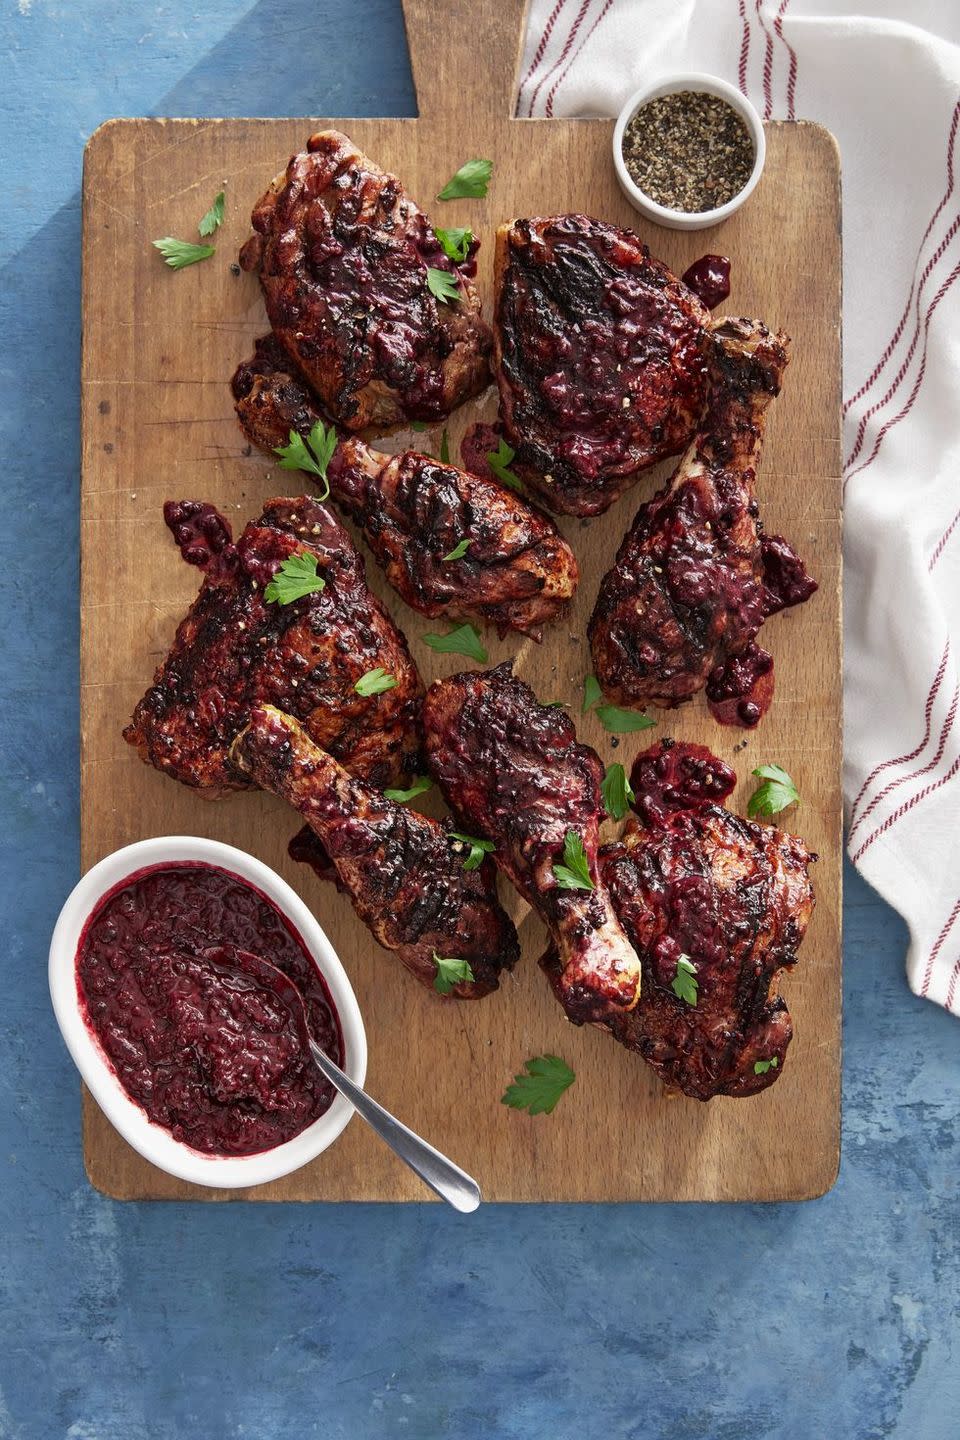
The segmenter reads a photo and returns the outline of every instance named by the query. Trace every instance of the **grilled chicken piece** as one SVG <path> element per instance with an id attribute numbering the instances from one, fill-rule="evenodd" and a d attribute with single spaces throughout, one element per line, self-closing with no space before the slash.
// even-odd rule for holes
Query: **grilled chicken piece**
<path id="1" fill-rule="evenodd" d="M 748 1096 L 768 1087 L 781 1074 L 792 1031 L 790 1015 L 777 990 L 780 969 L 793 966 L 815 902 L 807 868 L 815 858 L 800 839 L 775 827 L 741 819 L 722 805 L 735 783 L 735 774 L 704 747 L 663 741 L 639 756 L 630 775 L 638 818 L 629 823 L 622 843 L 603 847 L 599 865 L 620 920 L 642 958 L 643 976 L 640 1003 L 628 1014 L 610 1014 L 602 1022 L 619 1042 L 642 1055 L 666 1084 L 702 1101 L 717 1095 Z M 562 983 L 556 954 L 542 961 L 556 988 Z"/>
<path id="2" fill-rule="evenodd" d="M 542 625 L 557 617 L 574 594 L 579 574 L 576 559 L 550 519 L 493 478 L 481 478 L 413 451 L 392 456 L 379 452 L 353 436 L 342 440 L 327 470 L 332 497 L 360 527 L 393 588 L 411 607 L 429 616 L 478 620 L 496 625 L 501 635 L 512 629 L 539 639 Z M 239 368 L 232 380 L 237 412 L 247 438 L 268 451 L 287 442 L 291 429 L 306 435 L 320 414 L 314 399 L 272 336 L 258 341 L 254 357 Z M 465 540 L 470 547 L 454 561 L 445 559 Z"/>
<path id="3" fill-rule="evenodd" d="M 698 432 L 668 485 L 640 508 L 611 569 L 603 579 L 588 630 L 594 669 L 604 693 L 619 704 L 676 706 L 705 687 L 713 716 L 722 723 L 755 726 L 768 706 L 773 692 L 773 660 L 754 640 L 764 620 L 775 611 L 804 601 L 818 587 L 783 538 L 762 536 L 753 490 L 767 407 L 778 391 L 787 361 L 788 336 L 770 333 L 760 322 L 730 319 L 720 322 L 709 345 L 710 382 L 706 409 Z"/>
<path id="4" fill-rule="evenodd" d="M 404 638 L 365 584 L 363 562 L 342 526 L 326 507 L 307 497 L 271 500 L 234 544 L 229 523 L 211 506 L 197 501 L 167 502 L 163 513 L 185 559 L 206 572 L 202 588 L 124 734 L 145 761 L 186 784 L 214 794 L 249 784 L 229 763 L 228 748 L 257 703 L 276 703 L 301 721 L 311 739 L 325 747 L 352 772 L 382 786 L 409 772 L 419 745 L 418 724 L 422 685 Z M 266 603 L 263 592 L 283 562 L 294 554 L 313 554 L 326 588 L 289 604 Z M 376 666 L 385 669 L 397 682 L 394 688 L 370 697 L 356 694 L 356 680 Z"/>
<path id="5" fill-rule="evenodd" d="M 604 512 L 635 480 L 642 469 L 684 448 L 694 431 L 702 408 L 705 385 L 704 343 L 712 318 L 700 299 L 655 258 L 634 233 L 580 214 L 516 220 L 498 231 L 496 257 L 495 369 L 499 385 L 501 422 L 516 456 L 514 467 L 554 511 L 583 516 Z"/>
<path id="6" fill-rule="evenodd" d="M 251 217 L 255 233 L 241 250 L 241 266 L 259 272 L 272 330 L 322 400 L 327 413 L 348 429 L 393 425 L 408 419 L 437 420 L 489 384 L 490 331 L 480 317 L 481 302 L 473 281 L 475 244 L 458 265 L 446 257 L 428 220 L 405 193 L 399 179 L 380 170 L 341 133 L 326 131 L 314 134 L 256 204 Z M 438 300 L 428 286 L 428 270 L 443 271 L 459 290 L 458 300 Z"/>
<path id="7" fill-rule="evenodd" d="M 603 813 L 600 788 L 604 768 L 594 750 L 577 743 L 574 726 L 563 710 L 540 705 L 530 688 L 512 675 L 509 662 L 489 671 L 464 673 L 433 683 L 423 704 L 427 762 L 447 801 L 468 832 L 495 843 L 495 861 L 546 922 L 561 955 L 558 992 L 568 1013 L 584 1022 L 629 1010 L 637 1001 L 640 984 L 639 960 L 615 916 L 597 865 L 598 824 Z M 573 833 L 582 842 L 592 888 L 565 889 L 559 886 L 554 867 L 563 864 L 566 838 Z"/>
<path id="8" fill-rule="evenodd" d="M 383 947 L 396 953 L 404 965 L 426 986 L 433 986 L 438 972 L 435 957 L 466 959 L 475 978 L 457 983 L 452 993 L 458 999 L 478 998 L 497 988 L 501 971 L 513 967 L 520 953 L 516 930 L 496 899 L 496 873 L 489 860 L 473 871 L 463 869 L 468 847 L 450 837 L 451 822 L 439 823 L 385 798 L 375 787 L 350 775 L 335 759 L 313 743 L 298 722 L 272 706 L 257 706 L 231 748 L 232 763 L 261 787 L 280 795 L 302 814 L 321 843 L 357 913 Z"/>

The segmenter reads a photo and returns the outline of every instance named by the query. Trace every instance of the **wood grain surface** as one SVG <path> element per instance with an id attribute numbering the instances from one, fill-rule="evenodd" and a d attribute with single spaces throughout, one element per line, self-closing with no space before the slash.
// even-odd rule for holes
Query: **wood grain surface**
<path id="1" fill-rule="evenodd" d="M 315 910 L 353 980 L 368 1031 L 370 1091 L 478 1177 L 487 1200 L 783 1200 L 816 1196 L 833 1184 L 839 1159 L 841 910 L 840 385 L 840 227 L 838 154 L 830 134 L 811 124 L 769 124 L 766 172 L 751 201 L 721 228 L 687 235 L 650 226 L 632 211 L 617 189 L 610 154 L 612 121 L 518 121 L 510 118 L 523 0 L 458 0 L 445 8 L 443 47 L 435 43 L 429 0 L 405 0 L 420 116 L 410 120 L 114 120 L 97 130 L 87 147 L 83 191 L 82 711 L 82 862 L 85 869 L 117 846 L 151 835 L 195 833 L 241 845 L 281 872 Z M 579 721 L 580 734 L 609 761 L 629 763 L 643 742 L 665 734 L 709 744 L 742 778 L 732 804 L 744 808 L 755 764 L 777 761 L 797 779 L 803 805 L 788 818 L 816 852 L 817 908 L 797 968 L 783 983 L 796 1031 L 782 1078 L 759 1098 L 710 1102 L 668 1097 L 647 1067 L 601 1032 L 569 1026 L 535 963 L 544 939 L 542 927 L 501 880 L 501 890 L 520 928 L 525 957 L 497 994 L 474 1004 L 441 1005 L 374 943 L 345 900 L 285 855 L 299 819 L 273 796 L 244 794 L 210 803 L 143 765 L 120 733 L 197 589 L 197 573 L 181 563 L 160 516 L 165 498 L 196 497 L 217 503 L 239 529 L 268 496 L 293 493 L 297 478 L 247 449 L 234 418 L 228 378 L 267 327 L 257 279 L 232 272 L 254 200 L 313 130 L 332 124 L 344 129 L 377 163 L 394 172 L 439 224 L 472 226 L 481 237 L 480 280 L 489 305 L 494 226 L 515 216 L 577 209 L 634 228 L 677 273 L 705 251 L 726 253 L 733 263 L 729 309 L 789 330 L 796 344 L 781 397 L 772 408 L 758 488 L 764 521 L 796 544 L 821 586 L 808 605 L 770 620 L 762 639 L 776 658 L 778 694 L 756 733 L 718 727 L 701 697 L 677 712 L 657 712 L 657 730 L 615 741 L 591 716 Z M 577 604 L 541 644 L 485 634 L 492 664 L 509 656 L 541 697 L 579 703 L 589 658 L 585 632 L 598 584 L 637 508 L 672 466 L 651 472 L 603 518 L 561 522 L 584 569 Z M 357 1119 L 330 1151 L 298 1173 L 241 1197 L 274 1200 L 421 1200 L 427 1193 Z M 170 1179 L 134 1154 L 84 1094 L 84 1136 L 88 1175 L 99 1189 L 118 1198 L 229 1198 Z M 500 1105 L 502 1091 L 526 1058 L 546 1051 L 562 1054 L 578 1077 L 552 1116 L 531 1118 Z M 188 238 L 221 186 L 228 204 L 215 258 L 174 274 L 149 243 L 166 233 Z M 429 651 L 420 638 L 435 626 L 401 604 L 368 557 L 368 578 L 408 636 L 425 680 L 469 663 Z M 495 174 L 486 199 L 434 204 L 432 197 L 465 159 L 491 157 Z M 496 413 L 493 389 L 449 422 L 454 451 L 467 424 Z M 404 448 L 412 436 L 400 431 L 384 448 Z M 435 450 L 440 430 L 414 441 Z"/>

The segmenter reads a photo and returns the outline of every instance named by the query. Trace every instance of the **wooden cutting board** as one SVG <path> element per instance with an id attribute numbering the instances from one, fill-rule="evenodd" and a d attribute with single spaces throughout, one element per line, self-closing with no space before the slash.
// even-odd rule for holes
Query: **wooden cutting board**
<path id="1" fill-rule="evenodd" d="M 460 0 L 445 6 L 442 46 L 429 0 L 404 0 L 421 115 L 408 120 L 113 120 L 99 129 L 87 146 L 83 185 L 82 862 L 85 868 L 119 845 L 152 835 L 194 832 L 244 847 L 281 872 L 314 909 L 353 978 L 369 1035 L 371 1092 L 476 1175 L 488 1200 L 783 1200 L 816 1196 L 833 1184 L 839 1157 L 841 907 L 840 394 L 840 214 L 838 153 L 830 134 L 811 124 L 770 125 L 765 177 L 745 209 L 719 229 L 688 235 L 648 226 L 625 203 L 614 180 L 608 120 L 518 121 L 510 117 L 522 27 L 523 0 Z M 754 734 L 716 726 L 701 697 L 678 712 L 660 712 L 655 733 L 707 743 L 742 776 L 733 804 L 745 807 L 753 766 L 773 760 L 797 779 L 803 804 L 789 819 L 816 852 L 816 912 L 796 970 L 783 984 L 797 1030 L 783 1076 L 771 1090 L 751 1100 L 669 1098 L 644 1064 L 598 1031 L 568 1025 L 534 962 L 544 946 L 542 926 L 500 881 L 520 929 L 525 958 L 499 992 L 478 1004 L 442 1005 L 375 945 L 345 900 L 285 855 L 299 819 L 273 796 L 243 794 L 211 804 L 144 766 L 119 733 L 197 590 L 197 573 L 181 563 L 160 517 L 167 497 L 199 497 L 220 505 L 239 529 L 268 496 L 294 493 L 295 478 L 247 448 L 234 418 L 228 380 L 266 326 L 257 280 L 232 269 L 254 200 L 313 130 L 332 124 L 343 129 L 443 224 L 469 224 L 483 237 L 479 280 L 489 303 L 494 227 L 514 216 L 578 209 L 637 230 L 677 273 L 704 251 L 727 253 L 733 262 L 730 310 L 786 328 L 796 341 L 782 396 L 773 406 L 758 487 L 764 520 L 795 542 L 821 584 L 813 601 L 768 623 L 762 639 L 776 657 L 778 688 L 773 709 Z M 584 576 L 575 609 L 541 644 L 486 634 L 492 664 L 509 656 L 541 697 L 579 703 L 590 659 L 584 633 L 599 583 L 637 507 L 670 466 L 652 473 L 603 518 L 561 525 L 580 558 Z M 245 1194 L 256 1199 L 422 1200 L 426 1192 L 357 1120 L 329 1152 L 297 1174 Z M 89 1177 L 100 1190 L 119 1198 L 227 1198 L 168 1178 L 135 1155 L 85 1094 L 84 1143 Z M 532 1118 L 500 1105 L 500 1095 L 524 1059 L 546 1051 L 563 1055 L 578 1077 L 552 1116 Z M 149 243 L 167 233 L 194 239 L 196 222 L 223 186 L 228 207 L 215 258 L 175 274 Z M 468 662 L 432 653 L 420 640 L 434 626 L 401 604 L 368 559 L 368 578 L 408 636 L 425 679 L 452 672 Z M 437 204 L 431 199 L 464 159 L 491 157 L 495 174 L 486 199 Z M 643 739 L 611 737 L 589 716 L 579 731 L 605 758 L 630 764 Z M 469 422 L 496 411 L 493 390 L 450 420 L 453 452 Z M 440 430 L 414 442 L 436 450 Z M 386 443 L 404 448 L 407 432 Z"/>

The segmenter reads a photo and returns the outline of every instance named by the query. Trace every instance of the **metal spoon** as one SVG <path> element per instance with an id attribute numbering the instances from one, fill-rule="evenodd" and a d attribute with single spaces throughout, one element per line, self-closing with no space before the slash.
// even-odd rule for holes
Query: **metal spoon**
<path id="1" fill-rule="evenodd" d="M 448 1158 L 396 1118 L 355 1083 L 317 1044 L 310 1033 L 303 996 L 296 984 L 280 970 L 262 957 L 236 950 L 233 957 L 234 961 L 279 995 L 291 1010 L 301 1038 L 317 1067 L 402 1161 L 406 1164 L 439 1196 L 461 1213 L 470 1213 L 478 1207 L 482 1197 L 477 1182 Z"/>

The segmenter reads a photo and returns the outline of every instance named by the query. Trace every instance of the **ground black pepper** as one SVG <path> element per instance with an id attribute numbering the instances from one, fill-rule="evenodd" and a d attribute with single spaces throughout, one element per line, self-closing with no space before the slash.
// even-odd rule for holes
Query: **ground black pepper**
<path id="1" fill-rule="evenodd" d="M 625 129 L 622 146 L 624 162 L 633 182 L 652 200 L 665 207 L 692 213 L 715 209 L 725 204 L 743 189 L 753 170 L 755 150 L 747 128 L 739 114 L 722 98 L 705 92 L 681 91 L 650 100 L 639 109 Z"/>

